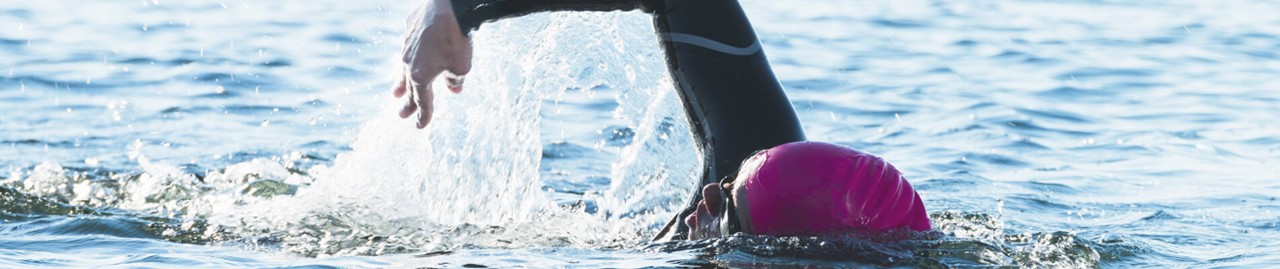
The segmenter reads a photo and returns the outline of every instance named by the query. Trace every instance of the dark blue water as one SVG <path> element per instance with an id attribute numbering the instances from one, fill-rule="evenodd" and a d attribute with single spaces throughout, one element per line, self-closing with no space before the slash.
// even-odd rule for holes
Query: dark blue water
<path id="1" fill-rule="evenodd" d="M 904 172 L 923 197 L 938 230 L 892 243 L 865 237 L 789 238 L 739 236 L 723 240 L 654 244 L 647 240 L 687 197 L 701 166 L 647 15 L 633 12 L 541 14 L 492 24 L 475 33 L 476 63 L 463 94 L 441 93 L 432 127 L 421 131 L 393 115 L 400 104 L 387 95 L 405 17 L 415 3 L 384 1 L 184 1 L 92 2 L 58 0 L 0 3 L 0 202 L 0 268 L 95 267 L 653 267 L 1276 267 L 1280 260 L 1280 122 L 1280 16 L 1280 4 L 1263 1 L 870 1 L 742 2 L 811 139 L 843 144 L 885 157 Z"/>

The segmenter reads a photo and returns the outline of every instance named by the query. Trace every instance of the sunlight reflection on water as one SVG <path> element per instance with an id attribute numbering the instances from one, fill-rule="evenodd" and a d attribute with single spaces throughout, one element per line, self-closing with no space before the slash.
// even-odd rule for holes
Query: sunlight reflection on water
<path id="1" fill-rule="evenodd" d="M 323 265 L 352 267 L 506 265 L 593 267 L 783 265 L 843 265 L 837 262 L 738 250 L 729 242 L 698 242 L 674 246 L 645 244 L 645 239 L 681 201 L 699 165 L 675 98 L 646 15 L 636 13 L 552 14 L 500 22 L 477 32 L 477 61 L 491 67 L 468 76 L 469 92 L 442 95 L 439 125 L 425 133 L 389 116 L 386 85 L 408 3 L 316 1 L 120 2 L 45 1 L 3 4 L 0 17 L 0 137 L 0 206 L 0 266 L 234 266 Z M 1018 2 L 913 0 L 909 1 L 810 1 L 803 5 L 755 0 L 743 3 L 811 139 L 840 143 L 882 156 L 904 171 L 923 196 L 943 235 L 913 252 L 905 265 L 1099 265 L 1107 267 L 1265 266 L 1276 262 L 1280 188 L 1280 121 L 1280 26 L 1280 4 L 1256 1 Z M 372 257 L 301 258 L 279 252 L 309 255 L 384 254 Z M 804 239 L 763 239 L 787 246 L 804 246 Z M 407 148 L 424 156 L 397 158 Z M 64 255 L 70 248 L 86 255 Z"/>

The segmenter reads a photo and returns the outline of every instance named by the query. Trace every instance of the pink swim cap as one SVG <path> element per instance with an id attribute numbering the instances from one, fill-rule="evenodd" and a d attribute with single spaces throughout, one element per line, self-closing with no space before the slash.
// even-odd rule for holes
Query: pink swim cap
<path id="1" fill-rule="evenodd" d="M 834 144 L 818 142 L 792 142 L 759 152 L 748 159 L 739 170 L 736 180 L 742 184 L 754 234 L 782 236 L 813 235 L 855 231 L 883 231 L 906 227 L 918 231 L 931 230 L 931 225 L 921 199 L 897 169 L 879 157 Z"/>

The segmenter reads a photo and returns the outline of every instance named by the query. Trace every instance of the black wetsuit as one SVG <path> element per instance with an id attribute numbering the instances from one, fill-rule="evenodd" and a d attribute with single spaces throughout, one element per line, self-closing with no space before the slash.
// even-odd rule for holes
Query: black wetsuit
<path id="1" fill-rule="evenodd" d="M 737 0 L 452 0 L 455 14 L 465 35 L 485 22 L 546 11 L 606 11 L 641 10 L 654 15 L 657 30 L 666 55 L 670 73 L 678 89 L 695 136 L 704 154 L 704 175 L 688 206 L 659 232 L 656 240 L 686 239 L 688 229 L 682 220 L 695 209 L 694 205 L 701 199 L 701 186 L 736 172 L 742 161 L 753 152 L 789 142 L 805 140 L 805 136 L 794 111 L 769 65 L 754 32 Z"/>

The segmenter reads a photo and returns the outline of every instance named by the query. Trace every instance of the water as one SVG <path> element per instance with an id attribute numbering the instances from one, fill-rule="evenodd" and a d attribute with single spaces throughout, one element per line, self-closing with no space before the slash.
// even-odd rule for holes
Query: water
<path id="1" fill-rule="evenodd" d="M 701 164 L 661 58 L 648 16 L 636 12 L 543 14 L 487 25 L 475 34 L 476 65 L 463 95 L 441 94 L 433 126 L 423 132 L 393 115 L 399 104 L 387 95 L 405 16 L 414 3 L 391 1 L 89 1 L 5 2 L 0 17 L 0 209 L 0 267 L 326 267 L 806 267 L 902 266 L 919 267 L 1272 267 L 1280 263 L 1280 164 L 1280 18 L 1280 4 L 1262 1 L 807 1 L 803 6 L 774 1 L 743 1 L 811 139 L 843 144 L 883 156 L 905 172 L 932 213 L 937 231 L 888 244 L 874 238 L 783 238 L 739 236 L 723 240 L 654 244 L 646 241 L 686 198 Z"/>

